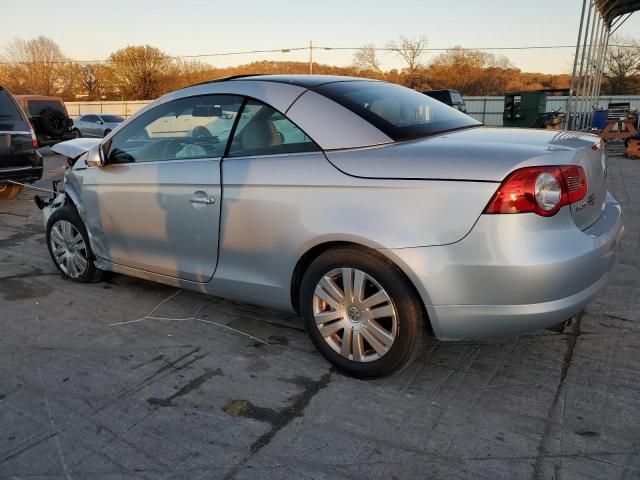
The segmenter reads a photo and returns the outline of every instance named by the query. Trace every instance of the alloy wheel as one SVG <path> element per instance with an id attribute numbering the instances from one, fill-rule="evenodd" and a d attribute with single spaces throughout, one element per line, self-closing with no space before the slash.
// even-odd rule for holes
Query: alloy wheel
<path id="1" fill-rule="evenodd" d="M 72 278 L 77 278 L 83 275 L 86 271 L 88 266 L 87 249 L 83 238 L 79 231 L 72 223 L 65 220 L 59 220 L 52 226 L 50 234 L 50 243 L 52 255 L 59 268 L 67 275 Z"/>
<path id="2" fill-rule="evenodd" d="M 341 268 L 332 270 L 322 277 L 316 286 L 313 299 L 313 311 L 317 328 L 325 342 L 335 351 L 345 358 L 358 362 L 371 362 L 379 359 L 389 352 L 396 338 L 398 331 L 397 312 L 389 295 L 373 277 L 363 271 L 353 268 Z"/>

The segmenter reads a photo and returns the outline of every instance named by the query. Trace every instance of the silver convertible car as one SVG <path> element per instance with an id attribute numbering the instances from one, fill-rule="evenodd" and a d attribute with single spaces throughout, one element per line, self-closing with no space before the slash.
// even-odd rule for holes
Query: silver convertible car
<path id="1" fill-rule="evenodd" d="M 607 162 L 602 142 L 594 135 L 538 130 L 487 128 L 466 115 L 413 90 L 385 82 L 333 76 L 246 76 L 214 81 L 179 90 L 154 101 L 101 140 L 77 139 L 53 147 L 70 158 L 63 192 L 39 205 L 44 208 L 48 249 L 57 268 L 70 279 L 83 282 L 97 281 L 104 270 L 301 314 L 314 346 L 331 362 L 351 375 L 362 377 L 382 376 L 402 368 L 418 353 L 426 332 L 444 340 L 473 339 L 511 335 L 557 325 L 579 312 L 604 285 L 615 261 L 616 245 L 623 230 L 621 207 L 606 189 Z"/>

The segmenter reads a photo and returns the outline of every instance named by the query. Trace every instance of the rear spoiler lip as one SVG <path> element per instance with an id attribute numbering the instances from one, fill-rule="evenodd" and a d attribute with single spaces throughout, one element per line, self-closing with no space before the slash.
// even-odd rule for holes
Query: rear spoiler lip
<path id="1" fill-rule="evenodd" d="M 99 144 L 101 139 L 78 138 L 58 143 L 50 147 L 53 152 L 57 153 L 73 160 L 77 159 L 78 157 L 87 152 L 96 145 Z"/>

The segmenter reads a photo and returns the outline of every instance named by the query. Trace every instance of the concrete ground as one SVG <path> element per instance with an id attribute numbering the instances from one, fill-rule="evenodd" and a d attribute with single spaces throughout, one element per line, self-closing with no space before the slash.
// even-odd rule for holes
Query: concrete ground
<path id="1" fill-rule="evenodd" d="M 608 287 L 561 333 L 544 331 L 506 340 L 448 343 L 431 341 L 417 361 L 398 375 L 375 381 L 357 381 L 335 372 L 311 346 L 298 318 L 114 274 L 100 284 L 81 285 L 61 279 L 48 257 L 40 214 L 26 191 L 15 202 L 0 202 L 0 479 L 263 479 L 267 478 L 362 479 L 640 479 L 640 161 L 613 158 L 610 167 L 610 189 L 624 206 L 627 230 L 621 245 L 619 261 Z M 44 186 L 62 173 L 62 160 L 47 156 Z"/>

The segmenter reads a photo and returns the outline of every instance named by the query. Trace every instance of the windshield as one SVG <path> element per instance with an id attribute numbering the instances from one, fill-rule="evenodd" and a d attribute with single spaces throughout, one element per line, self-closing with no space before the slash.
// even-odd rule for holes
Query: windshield
<path id="1" fill-rule="evenodd" d="M 49 109 L 56 110 L 66 113 L 65 107 L 58 101 L 54 100 L 28 100 L 28 111 L 31 116 L 36 116 L 41 115 L 44 111 Z"/>
<path id="2" fill-rule="evenodd" d="M 464 103 L 463 99 L 460 93 L 456 91 L 452 91 L 451 94 L 452 99 L 452 103 L 456 104 L 460 104 Z"/>
<path id="3" fill-rule="evenodd" d="M 124 120 L 124 118 L 120 116 L 114 115 L 102 115 L 101 117 L 104 122 L 111 123 L 122 123 Z"/>
<path id="4" fill-rule="evenodd" d="M 452 130 L 482 125 L 472 118 L 446 105 L 419 92 L 392 83 L 368 81 L 346 81 L 322 85 L 313 90 L 339 103 L 371 123 L 394 140 L 399 141 L 423 137 Z"/>

